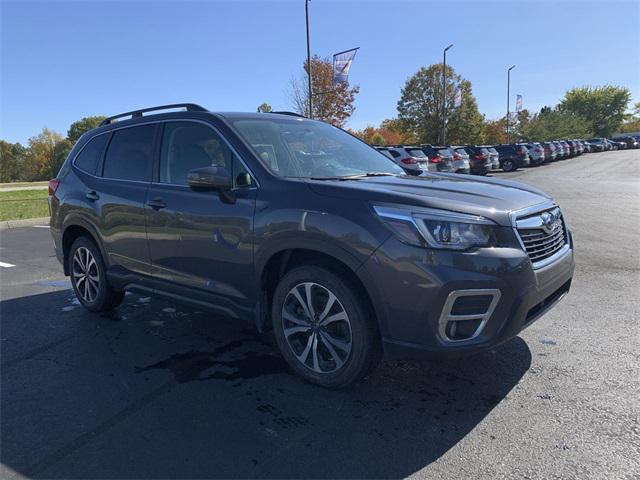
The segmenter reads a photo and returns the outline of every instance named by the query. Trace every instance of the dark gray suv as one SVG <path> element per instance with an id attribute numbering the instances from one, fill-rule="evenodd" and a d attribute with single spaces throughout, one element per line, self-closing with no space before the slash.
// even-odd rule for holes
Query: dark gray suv
<path id="1" fill-rule="evenodd" d="M 574 268 L 572 237 L 559 207 L 548 195 L 532 187 L 510 181 L 438 173 L 410 177 L 386 157 L 358 139 L 332 125 L 285 113 L 213 113 L 191 103 L 135 111 L 110 118 L 82 136 L 50 186 L 51 228 L 57 254 L 81 304 L 94 313 L 112 309 L 122 302 L 125 289 L 161 295 L 253 324 L 258 330 L 273 329 L 280 351 L 293 370 L 306 379 L 329 388 L 348 385 L 367 374 L 384 354 L 397 357 L 423 357 L 474 353 L 507 341 L 546 312 L 569 291 Z M 160 112 L 167 107 L 183 107 L 184 111 Z"/>

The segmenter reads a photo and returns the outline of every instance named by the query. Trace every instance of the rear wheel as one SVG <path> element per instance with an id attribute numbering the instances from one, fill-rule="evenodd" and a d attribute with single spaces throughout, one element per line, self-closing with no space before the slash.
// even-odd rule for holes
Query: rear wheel
<path id="1" fill-rule="evenodd" d="M 336 388 L 348 386 L 365 376 L 380 360 L 380 351 L 377 325 L 367 305 L 356 288 L 342 278 L 323 268 L 315 266 L 302 266 L 291 270 L 281 279 L 274 294 L 272 316 L 274 333 L 281 353 L 292 369 L 306 380 L 322 386 Z"/>
<path id="2" fill-rule="evenodd" d="M 86 237 L 79 237 L 73 244 L 70 250 L 68 259 L 72 285 L 77 298 L 86 309 L 95 312 L 102 312 L 111 310 L 119 305 L 124 297 L 124 291 L 115 291 L 108 283 L 106 275 L 106 268 L 100 252 L 94 241 Z"/>

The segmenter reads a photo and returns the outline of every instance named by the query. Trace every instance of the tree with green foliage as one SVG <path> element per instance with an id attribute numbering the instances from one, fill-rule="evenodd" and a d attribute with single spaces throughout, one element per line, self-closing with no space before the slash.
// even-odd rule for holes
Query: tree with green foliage
<path id="1" fill-rule="evenodd" d="M 575 88 L 566 92 L 564 98 L 559 105 L 559 109 L 581 117 L 589 124 L 589 128 L 595 135 L 607 137 L 619 130 L 625 118 L 625 112 L 630 101 L 631 97 L 629 88 L 608 85 L 600 87 L 585 87 Z"/>
<path id="2" fill-rule="evenodd" d="M 574 113 L 557 108 L 543 107 L 540 112 L 527 117 L 526 122 L 522 122 L 519 127 L 519 139 L 523 141 L 545 141 L 568 138 L 586 138 L 592 136 L 591 125 L 587 120 Z"/>
<path id="3" fill-rule="evenodd" d="M 28 172 L 25 171 L 25 160 L 27 149 L 19 143 L 13 144 L 0 139 L 0 182 L 8 182 L 26 180 Z"/>
<path id="4" fill-rule="evenodd" d="M 443 96 L 442 73 L 442 64 L 433 64 L 427 67 L 422 67 L 418 72 L 408 79 L 401 92 L 401 97 L 397 104 L 398 117 L 407 131 L 418 141 L 424 143 L 437 143 L 441 140 L 440 136 L 442 121 L 442 100 Z M 447 142 L 466 143 L 478 141 L 482 133 L 483 117 L 478 110 L 476 101 L 472 93 L 471 83 L 456 73 L 451 66 L 446 66 L 445 99 L 445 115 L 447 127 Z M 454 106 L 455 100 L 455 92 L 457 87 L 461 87 L 462 97 L 462 104 L 457 110 Z"/>
<path id="5" fill-rule="evenodd" d="M 268 103 L 264 102 L 262 104 L 257 107 L 257 112 L 260 113 L 267 113 L 272 112 L 272 107 Z"/>
<path id="6" fill-rule="evenodd" d="M 84 133 L 92 129 L 97 127 L 106 117 L 102 116 L 89 116 L 72 123 L 69 128 L 67 134 L 67 139 L 71 142 L 72 146 L 80 137 Z"/>

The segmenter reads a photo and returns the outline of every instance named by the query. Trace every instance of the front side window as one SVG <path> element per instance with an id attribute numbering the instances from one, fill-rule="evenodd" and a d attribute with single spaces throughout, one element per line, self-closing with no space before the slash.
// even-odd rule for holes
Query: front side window
<path id="1" fill-rule="evenodd" d="M 326 123 L 299 118 L 269 116 L 264 118 L 237 119 L 233 121 L 233 125 L 241 137 L 250 145 L 266 167 L 279 176 L 310 178 L 329 178 L 362 175 L 372 172 L 394 174 L 403 174 L 402 169 L 378 151 L 343 131 Z"/>
<path id="2" fill-rule="evenodd" d="M 164 130 L 161 151 L 159 181 L 163 183 L 178 185 L 188 185 L 188 175 L 191 170 L 211 166 L 222 167 L 233 177 L 233 187 L 247 187 L 253 184 L 251 175 L 241 162 L 237 159 L 230 148 L 214 130 L 206 125 L 193 122 L 166 122 Z"/>
<path id="3" fill-rule="evenodd" d="M 162 142 L 159 179 L 161 183 L 180 185 L 187 185 L 188 174 L 191 170 L 203 167 L 212 166 L 224 167 L 231 174 L 232 152 L 220 137 L 212 129 L 205 125 L 191 122 L 170 122 L 165 124 Z"/>
<path id="4" fill-rule="evenodd" d="M 154 139 L 156 129 L 156 125 L 143 125 L 143 126 L 123 128 L 114 132 L 106 153 L 104 163 L 103 176 L 107 178 L 140 181 L 150 181 L 153 158 Z"/>
<path id="5" fill-rule="evenodd" d="M 103 135 L 98 135 L 91 139 L 83 148 L 76 158 L 74 163 L 77 167 L 86 172 L 95 175 L 96 171 L 109 136 L 108 134 L 101 134 Z"/>

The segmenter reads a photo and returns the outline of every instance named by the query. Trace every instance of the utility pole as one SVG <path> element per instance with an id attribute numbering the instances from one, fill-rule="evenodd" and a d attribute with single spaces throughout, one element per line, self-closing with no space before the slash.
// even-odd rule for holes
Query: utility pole
<path id="1" fill-rule="evenodd" d="M 510 130 L 509 132 L 510 124 L 510 71 L 516 67 L 516 65 L 512 65 L 508 70 L 507 93 L 507 105 L 506 128 L 506 135 L 507 143 L 510 143 Z"/>
<path id="2" fill-rule="evenodd" d="M 442 111 L 441 144 L 445 146 L 446 138 L 445 132 L 446 114 L 446 55 L 448 50 L 455 45 L 451 44 L 443 50 L 443 56 L 442 87 L 443 88 L 442 97 Z"/>
<path id="3" fill-rule="evenodd" d="M 309 16 L 309 0 L 305 0 L 306 29 L 307 53 L 308 84 L 308 118 L 313 118 L 312 99 L 312 79 L 311 64 L 310 41 Z"/>

